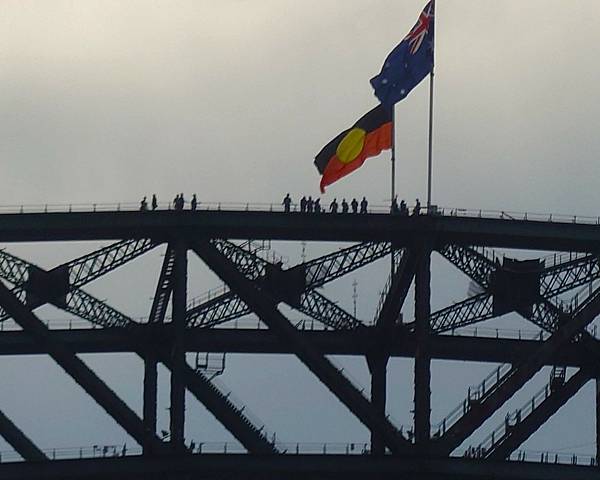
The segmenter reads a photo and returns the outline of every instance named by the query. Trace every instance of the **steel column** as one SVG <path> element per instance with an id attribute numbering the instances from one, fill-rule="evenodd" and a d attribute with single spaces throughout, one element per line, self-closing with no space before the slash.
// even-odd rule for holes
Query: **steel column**
<path id="1" fill-rule="evenodd" d="M 157 356 L 153 351 L 148 351 L 141 355 L 144 361 L 143 410 L 143 417 L 144 423 L 147 429 L 154 434 L 156 433 L 157 421 L 157 377 L 158 373 Z M 167 246 L 150 312 L 149 319 L 150 324 L 163 324 L 172 290 L 173 286 L 172 276 L 173 272 L 174 255 L 171 247 Z"/>
<path id="2" fill-rule="evenodd" d="M 370 429 L 377 429 L 385 439 L 386 443 L 392 452 L 396 453 L 405 452 L 409 445 L 399 432 L 385 417 L 374 411 L 371 404 L 341 373 L 338 369 L 315 348 L 306 342 L 300 333 L 276 307 L 276 301 L 265 291 L 259 288 L 243 276 L 228 259 L 218 252 L 215 247 L 207 241 L 200 241 L 194 246 L 194 250 L 216 274 L 220 276 L 230 287 L 268 326 L 282 341 L 286 342 L 299 358 L 338 398 L 344 404 Z"/>
<path id="3" fill-rule="evenodd" d="M 145 429 L 152 435 L 156 435 L 157 417 L 157 364 L 156 357 L 149 353 L 143 358 L 144 364 L 143 397 L 143 421 Z M 148 446 L 144 444 L 144 453 L 148 453 L 147 450 Z"/>
<path id="4" fill-rule="evenodd" d="M 600 379 L 596 378 L 595 383 L 595 394 L 596 404 L 595 402 L 596 410 L 596 457 L 597 465 L 600 460 Z"/>
<path id="5" fill-rule="evenodd" d="M 414 395 L 414 425 L 415 443 L 425 450 L 430 438 L 430 403 L 431 357 L 429 349 L 430 320 L 430 276 L 431 250 L 424 252 L 417 265 L 415 280 L 415 323 L 416 345 L 414 369 L 414 380 L 415 384 Z"/>
<path id="6" fill-rule="evenodd" d="M 184 451 L 185 394 L 184 372 L 186 365 L 184 339 L 186 323 L 187 291 L 187 245 L 179 240 L 173 247 L 175 257 L 173 282 L 172 313 L 173 334 L 171 354 L 171 365 L 170 420 L 171 442 L 175 451 Z"/>
<path id="7" fill-rule="evenodd" d="M 386 410 L 387 376 L 387 365 L 389 356 L 385 354 L 374 354 L 367 357 L 368 365 L 371 375 L 371 402 L 375 411 L 385 416 Z M 377 455 L 385 455 L 385 444 L 384 440 L 378 432 L 372 429 L 371 432 L 371 442 L 372 454 Z"/>
<path id="8" fill-rule="evenodd" d="M 161 441 L 155 436 L 147 432 L 140 418 L 84 363 L 52 334 L 44 324 L 26 307 L 22 304 L 4 284 L 0 281 L 0 304 L 13 319 L 42 346 L 46 349 L 49 355 L 111 416 L 141 445 L 150 444 L 154 452 L 161 450 Z"/>

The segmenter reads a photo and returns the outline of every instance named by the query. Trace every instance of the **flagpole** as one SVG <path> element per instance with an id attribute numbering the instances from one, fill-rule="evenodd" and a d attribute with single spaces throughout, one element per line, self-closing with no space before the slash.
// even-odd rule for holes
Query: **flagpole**
<path id="1" fill-rule="evenodd" d="M 395 105 L 392 105 L 391 118 L 391 202 L 393 202 L 395 195 L 395 134 Z"/>
<path id="2" fill-rule="evenodd" d="M 393 213 L 395 195 L 395 105 L 392 105 L 391 118 L 391 194 L 390 213 Z M 393 243 L 392 245 L 390 258 L 391 260 L 391 268 L 390 273 L 391 277 L 395 274 L 394 256 Z"/>
<path id="3" fill-rule="evenodd" d="M 431 201 L 432 177 L 432 149 L 433 127 L 433 100 L 434 78 L 434 73 L 432 68 L 430 75 L 429 109 L 429 128 L 428 151 L 428 175 L 427 198 L 427 212 L 430 213 Z"/>
<path id="4" fill-rule="evenodd" d="M 429 127 L 428 150 L 428 172 L 427 195 L 427 213 L 430 213 L 431 205 L 432 174 L 432 153 L 433 131 L 433 103 L 434 81 L 434 62 L 433 62 L 430 74 L 429 104 Z M 433 41 L 435 42 L 435 20 L 438 12 L 435 9 L 435 0 L 432 0 L 432 5 L 434 14 L 432 27 L 434 31 Z M 435 49 L 433 44 L 432 47 L 432 55 L 435 55 Z"/>

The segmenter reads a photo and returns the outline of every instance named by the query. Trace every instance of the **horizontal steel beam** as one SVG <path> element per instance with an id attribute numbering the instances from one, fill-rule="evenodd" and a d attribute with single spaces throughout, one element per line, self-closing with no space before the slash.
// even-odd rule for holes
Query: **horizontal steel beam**
<path id="1" fill-rule="evenodd" d="M 480 460 L 460 458 L 430 458 L 357 455 L 255 455 L 233 454 L 196 454 L 182 456 L 105 458 L 74 460 L 60 460 L 30 463 L 0 463 L 0 479 L 7 480 L 99 479 L 126 480 L 143 480 L 161 477 L 181 476 L 197 479 L 232 478 L 243 480 L 301 480 L 323 478 L 334 480 L 347 480 L 415 478 L 422 480 L 521 480 L 600 480 L 600 468 L 587 466 Z"/>
<path id="2" fill-rule="evenodd" d="M 150 336 L 142 325 L 137 330 L 107 329 L 51 330 L 50 334 L 72 351 L 80 354 L 91 353 L 118 353 L 155 352 L 167 343 L 171 334 L 168 326 L 152 329 L 154 333 Z M 485 338 L 469 336 L 451 336 L 442 335 L 430 337 L 432 359 L 501 363 L 515 363 L 531 355 L 540 345 L 539 340 L 528 340 Z M 248 329 L 190 329 L 186 331 L 185 347 L 188 352 L 202 352 L 248 354 L 294 354 L 289 346 L 268 330 Z M 376 343 L 376 330 L 366 327 L 355 331 L 301 331 L 301 335 L 321 353 L 328 355 L 364 356 L 368 354 Z M 40 347 L 30 336 L 21 331 L 0 332 L 0 355 L 25 355 L 46 354 L 45 349 Z M 590 366 L 592 362 L 582 345 L 570 343 L 562 347 L 549 361 L 549 365 L 557 364 L 575 367 Z M 410 358 L 414 357 L 415 345 L 414 333 L 400 334 L 390 341 L 390 356 Z"/>
<path id="3" fill-rule="evenodd" d="M 273 212 L 233 211 L 157 211 L 153 212 L 115 212 L 0 214 L 0 242 L 56 241 L 149 238 L 159 242 L 180 238 L 191 240 L 206 238 L 336 241 L 393 241 L 396 248 L 407 246 L 425 237 L 436 240 L 436 248 L 441 248 L 448 243 L 526 249 L 594 252 L 600 250 L 600 230 L 597 225 L 538 221 L 424 215 L 407 217 L 382 214 L 369 214 L 361 216 L 324 214 L 318 215 L 289 214 Z"/>

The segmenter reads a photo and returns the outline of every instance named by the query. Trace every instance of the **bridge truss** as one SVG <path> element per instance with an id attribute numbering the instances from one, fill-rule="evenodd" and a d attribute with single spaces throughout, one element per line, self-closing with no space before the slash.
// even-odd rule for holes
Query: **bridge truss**
<path id="1" fill-rule="evenodd" d="M 596 465 L 599 453 L 585 465 L 542 455 L 538 462 L 515 461 L 514 452 L 589 381 L 595 381 L 599 399 L 599 344 L 589 327 L 600 312 L 600 226 L 541 222 L 426 216 L 284 214 L 269 212 L 92 212 L 88 213 L 0 215 L 0 242 L 115 239 L 109 246 L 47 270 L 8 252 L 10 246 L 0 252 L 0 321 L 14 320 L 21 330 L 0 332 L 0 355 L 45 354 L 53 360 L 140 445 L 140 449 L 96 458 L 53 459 L 0 410 L 0 434 L 25 461 L 0 463 L 0 478 L 171 478 L 356 478 L 367 476 L 419 478 L 495 478 L 600 478 Z M 191 352 L 293 354 L 372 434 L 358 456 L 348 451 L 311 455 L 280 445 L 212 380 L 224 366 L 211 367 L 209 359 L 191 366 L 185 355 Z M 146 321 L 137 321 L 85 291 L 86 285 L 156 248 L 165 254 Z M 325 285 L 383 258 L 391 258 L 391 272 L 373 320 L 358 319 L 325 294 Z M 465 395 L 465 399 L 434 425 L 431 418 L 431 361 L 437 359 L 501 363 Z M 92 352 L 131 352 L 144 360 L 143 411 L 138 415 L 77 355 Z M 185 394 L 187 390 L 231 433 L 247 453 L 208 453 L 186 441 Z M 391 357 L 414 358 L 414 399 L 413 426 L 401 428 L 386 416 L 387 366 Z M 475 293 L 462 301 L 436 311 L 431 310 L 431 254 L 439 254 L 476 284 Z M 250 238 L 287 240 L 354 241 L 351 245 L 290 267 Z M 461 329 L 514 311 L 540 330 L 534 339 L 479 338 L 460 334 Z M 482 442 L 465 452 L 459 448 L 545 366 L 552 371 L 545 386 L 495 428 L 484 433 Z M 188 297 L 188 259 L 195 255 L 227 285 L 218 294 L 192 304 Z M 371 376 L 370 395 L 366 395 L 330 360 L 329 355 L 364 356 Z M 89 322 L 90 328 L 73 330 L 49 329 L 35 312 L 47 303 Z M 157 371 L 160 363 L 170 371 L 169 430 L 163 437 L 157 433 Z M 282 304 L 323 326 L 322 331 L 306 330 L 283 313 Z M 267 329 L 219 329 L 248 314 L 257 317 Z M 523 262 L 499 253 L 498 247 L 547 251 Z M 414 318 L 403 319 L 401 312 L 412 287 L 414 291 Z"/>

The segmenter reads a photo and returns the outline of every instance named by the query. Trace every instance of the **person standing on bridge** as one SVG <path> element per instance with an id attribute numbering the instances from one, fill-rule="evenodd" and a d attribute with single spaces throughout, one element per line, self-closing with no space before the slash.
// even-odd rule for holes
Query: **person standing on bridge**
<path id="1" fill-rule="evenodd" d="M 283 204 L 285 213 L 289 213 L 291 210 L 291 198 L 289 193 L 287 193 L 283 200 L 282 204 Z"/>
<path id="2" fill-rule="evenodd" d="M 345 198 L 344 197 L 341 204 L 342 208 L 342 213 L 348 213 L 349 209 L 349 206 Z"/>
<path id="3" fill-rule="evenodd" d="M 301 213 L 302 213 L 306 212 L 307 204 L 307 200 L 305 196 L 303 196 L 300 201 L 300 209 Z"/>
<path id="4" fill-rule="evenodd" d="M 148 197 L 144 196 L 140 203 L 140 211 L 147 211 L 148 209 L 147 198 Z"/>
<path id="5" fill-rule="evenodd" d="M 311 195 L 309 197 L 306 203 L 306 209 L 307 213 L 311 213 L 313 212 L 314 202 Z"/>
<path id="6" fill-rule="evenodd" d="M 409 214 L 407 206 L 405 201 L 403 200 L 401 200 L 400 205 L 400 214 L 404 216 L 406 216 Z"/>
<path id="7" fill-rule="evenodd" d="M 392 200 L 390 212 L 395 215 L 399 213 L 400 209 L 399 209 L 397 200 L 397 196 L 394 196 L 394 197 Z"/>
<path id="8" fill-rule="evenodd" d="M 157 209 L 158 207 L 157 197 L 156 194 L 154 194 L 152 195 L 151 206 L 153 211 Z"/>
<path id="9" fill-rule="evenodd" d="M 330 205 L 330 212 L 333 213 L 337 213 L 338 209 L 338 204 L 336 198 L 334 198 Z"/>
<path id="10" fill-rule="evenodd" d="M 420 215 L 421 205 L 419 200 L 417 197 L 415 204 L 413 212 L 413 215 Z"/>
<path id="11" fill-rule="evenodd" d="M 351 205 L 352 213 L 356 214 L 358 211 L 358 201 L 355 199 L 357 198 L 353 198 L 350 205 Z"/>
<path id="12" fill-rule="evenodd" d="M 363 196 L 363 198 L 360 203 L 360 213 L 362 214 L 366 214 L 367 212 L 368 202 L 365 196 Z"/>
<path id="13" fill-rule="evenodd" d="M 196 194 L 194 193 L 191 200 L 190 205 L 190 207 L 192 211 L 196 211 L 197 209 L 197 205 L 198 203 Z"/>
<path id="14" fill-rule="evenodd" d="M 314 203 L 314 212 L 316 213 L 320 213 L 322 212 L 322 208 L 320 202 L 320 198 L 317 198 Z"/>

